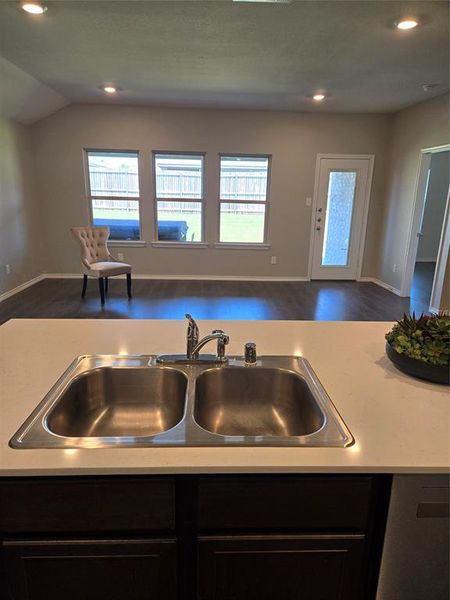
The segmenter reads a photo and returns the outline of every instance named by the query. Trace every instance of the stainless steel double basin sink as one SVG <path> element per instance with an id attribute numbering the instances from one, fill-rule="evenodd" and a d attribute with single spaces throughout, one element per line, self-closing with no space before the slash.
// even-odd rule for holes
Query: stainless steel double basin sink
<path id="1" fill-rule="evenodd" d="M 345 447 L 353 442 L 352 436 L 306 359 L 289 356 L 262 356 L 255 365 L 247 366 L 238 358 L 229 357 L 228 363 L 219 366 L 207 364 L 182 364 L 174 366 L 160 366 L 152 356 L 91 355 L 78 357 L 67 370 L 10 441 L 12 448 L 87 448 L 177 446 L 324 446 Z"/>

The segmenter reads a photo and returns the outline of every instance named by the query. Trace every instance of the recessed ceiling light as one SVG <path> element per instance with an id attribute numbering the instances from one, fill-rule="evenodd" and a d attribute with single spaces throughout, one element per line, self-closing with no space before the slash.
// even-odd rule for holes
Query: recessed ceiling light
<path id="1" fill-rule="evenodd" d="M 407 30 L 412 29 L 418 26 L 420 22 L 416 19 L 412 18 L 407 18 L 409 19 L 403 19 L 395 23 L 397 29 L 403 30 Z"/>
<path id="2" fill-rule="evenodd" d="M 103 91 L 108 94 L 114 94 L 117 92 L 117 88 L 113 86 L 103 86 Z"/>
<path id="3" fill-rule="evenodd" d="M 47 7 L 43 5 L 43 3 L 38 0 L 27 0 L 22 2 L 21 3 L 21 8 L 25 11 L 29 13 L 39 15 L 39 14 L 43 14 L 47 9 Z"/>
<path id="4" fill-rule="evenodd" d="M 312 96 L 312 97 L 314 101 L 320 102 L 324 100 L 326 96 L 322 93 L 317 93 Z"/>

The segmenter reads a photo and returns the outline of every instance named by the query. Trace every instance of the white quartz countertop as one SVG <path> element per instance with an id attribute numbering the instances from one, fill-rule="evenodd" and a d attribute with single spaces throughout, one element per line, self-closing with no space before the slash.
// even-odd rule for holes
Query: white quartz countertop
<path id="1" fill-rule="evenodd" d="M 449 428 L 449 396 L 447 387 L 416 380 L 397 371 L 387 358 L 384 349 L 384 334 L 393 324 L 384 322 L 229 321 L 199 321 L 201 334 L 221 326 L 230 336 L 229 354 L 241 354 L 246 341 L 256 341 L 259 354 L 302 355 L 307 358 L 356 440 L 353 446 L 346 448 L 245 447 L 225 448 L 185 447 L 85 449 L 13 449 L 8 446 L 9 440 L 76 356 L 84 354 L 147 354 L 184 352 L 186 324 L 182 321 L 154 320 L 48 320 L 14 319 L 0 327 L 0 476 L 183 473 L 295 473 L 309 472 L 447 473 L 450 467 Z"/>

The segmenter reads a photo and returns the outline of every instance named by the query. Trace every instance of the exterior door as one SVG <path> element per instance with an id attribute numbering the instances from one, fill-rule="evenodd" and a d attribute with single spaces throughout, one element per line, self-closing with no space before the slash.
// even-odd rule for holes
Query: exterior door
<path id="1" fill-rule="evenodd" d="M 318 163 L 317 186 L 313 236 L 312 279 L 357 279 L 360 266 L 365 219 L 370 191 L 371 157 L 351 158 L 334 158 L 320 157 Z"/>

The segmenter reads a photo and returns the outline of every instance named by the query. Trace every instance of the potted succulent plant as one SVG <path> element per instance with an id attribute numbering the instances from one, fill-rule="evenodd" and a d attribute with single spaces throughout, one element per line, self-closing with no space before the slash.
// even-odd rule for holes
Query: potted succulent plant
<path id="1" fill-rule="evenodd" d="M 417 318 L 414 313 L 410 315 L 404 315 L 403 319 L 397 322 L 390 332 L 386 333 L 386 352 L 391 361 L 402 371 L 406 373 L 422 379 L 449 385 L 450 381 L 449 373 L 450 349 L 450 315 L 445 313 L 427 315 L 423 314 Z"/>

